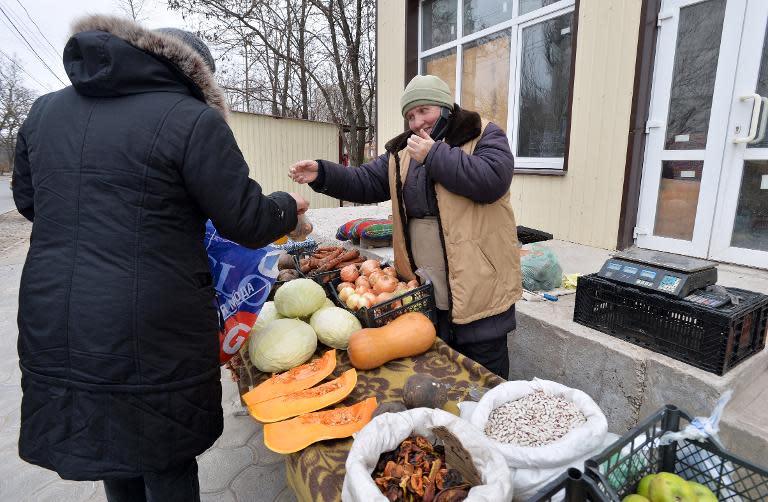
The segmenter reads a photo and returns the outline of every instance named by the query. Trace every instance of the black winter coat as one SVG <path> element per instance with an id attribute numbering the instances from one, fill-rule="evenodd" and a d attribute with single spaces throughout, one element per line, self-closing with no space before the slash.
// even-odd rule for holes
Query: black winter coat
<path id="1" fill-rule="evenodd" d="M 248 178 L 249 170 L 225 121 L 224 97 L 199 54 L 169 36 L 150 32 L 123 20 L 93 15 L 77 24 L 64 52 L 64 64 L 73 85 L 38 99 L 19 135 L 15 163 L 13 192 L 18 210 L 33 222 L 31 244 L 22 275 L 19 302 L 19 352 L 23 392 L 19 454 L 24 460 L 57 471 L 64 479 L 87 480 L 137 476 L 143 472 L 166 470 L 207 450 L 222 432 L 222 418 L 217 314 L 204 240 L 204 224 L 209 217 L 223 236 L 249 247 L 261 247 L 296 227 L 296 202 L 286 192 L 264 196 L 259 185 Z"/>

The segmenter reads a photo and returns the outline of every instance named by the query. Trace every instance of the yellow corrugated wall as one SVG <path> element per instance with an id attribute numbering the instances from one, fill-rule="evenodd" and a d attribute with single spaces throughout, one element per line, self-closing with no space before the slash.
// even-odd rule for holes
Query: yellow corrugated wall
<path id="1" fill-rule="evenodd" d="M 405 22 L 406 0 L 378 0 L 377 5 L 377 145 L 380 154 L 384 152 L 384 145 L 391 138 L 404 131 L 404 121 L 400 111 L 399 103 L 401 94 L 404 88 L 405 68 Z"/>
<path id="2" fill-rule="evenodd" d="M 338 128 L 332 124 L 302 120 L 279 118 L 269 116 L 237 112 L 233 112 L 230 116 L 229 122 L 239 146 L 250 168 L 250 174 L 263 188 L 265 192 L 284 191 L 301 193 L 309 202 L 311 208 L 322 208 L 339 207 L 339 200 L 316 193 L 307 186 L 294 183 L 288 177 L 288 166 L 297 161 L 307 159 L 325 159 L 338 162 L 339 154 L 339 135 Z"/>
<path id="3" fill-rule="evenodd" d="M 551 232 L 559 239 L 609 249 L 616 248 L 624 175 L 640 16 L 641 0 L 580 0 L 568 173 L 564 176 L 515 175 L 511 197 L 519 224 Z M 402 119 L 399 112 L 399 96 L 403 87 L 405 23 L 405 1 L 379 0 L 378 48 L 379 52 L 378 80 L 379 90 L 379 150 L 383 148 L 382 138 L 389 138 L 402 131 Z"/>

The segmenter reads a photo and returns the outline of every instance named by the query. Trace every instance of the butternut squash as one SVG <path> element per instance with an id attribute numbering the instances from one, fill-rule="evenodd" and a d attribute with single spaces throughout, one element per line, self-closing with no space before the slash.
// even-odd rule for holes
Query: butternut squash
<path id="1" fill-rule="evenodd" d="M 418 312 L 408 312 L 398 317 L 388 325 L 378 328 L 367 328 L 356 331 L 350 337 L 348 349 L 348 355 L 353 366 L 358 369 L 367 370 L 376 368 L 394 359 L 419 355 L 430 349 L 436 340 L 436 329 L 428 317 Z"/>
<path id="2" fill-rule="evenodd" d="M 336 350 L 329 350 L 321 357 L 282 373 L 275 375 L 243 395 L 246 405 L 251 406 L 261 402 L 309 388 L 321 381 L 333 372 L 336 366 Z"/>
<path id="3" fill-rule="evenodd" d="M 287 419 L 299 415 L 321 409 L 339 402 L 352 392 L 357 382 L 357 375 L 354 368 L 343 373 L 339 378 L 323 384 L 248 406 L 250 415 L 257 420 L 264 423 L 269 423 Z"/>
<path id="4" fill-rule="evenodd" d="M 377 402 L 374 396 L 351 406 L 310 413 L 285 421 L 265 424 L 263 433 L 266 447 L 277 453 L 287 454 L 296 452 L 318 441 L 348 437 L 362 429 L 370 421 L 377 406 Z"/>

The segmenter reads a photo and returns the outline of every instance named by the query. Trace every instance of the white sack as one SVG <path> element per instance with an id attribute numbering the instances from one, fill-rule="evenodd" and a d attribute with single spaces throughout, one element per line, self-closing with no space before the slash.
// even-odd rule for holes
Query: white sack
<path id="1" fill-rule="evenodd" d="M 494 409 L 508 402 L 516 400 L 536 391 L 542 391 L 547 394 L 561 397 L 573 403 L 585 415 L 586 423 L 576 427 L 555 442 L 539 447 L 522 447 L 504 443 L 488 438 L 502 455 L 513 474 L 513 487 L 516 500 L 524 500 L 571 467 L 582 469 L 585 460 L 603 450 L 607 432 L 607 419 L 598 406 L 587 393 L 551 381 L 535 379 L 531 381 L 513 381 L 503 383 L 486 392 L 469 416 L 469 420 L 474 426 L 483 431 L 491 413 Z"/>
<path id="2" fill-rule="evenodd" d="M 387 500 L 376 485 L 371 475 L 382 453 L 395 450 L 403 440 L 412 435 L 422 435 L 434 443 L 435 437 L 431 429 L 442 425 L 456 436 L 472 457 L 475 466 L 484 484 L 471 489 L 465 502 L 506 502 L 512 499 L 512 476 L 501 454 L 491 446 L 490 440 L 464 420 L 443 410 L 424 408 L 417 408 L 399 413 L 385 413 L 375 418 L 356 435 L 345 465 L 346 471 L 342 492 L 342 502 L 386 502 Z"/>

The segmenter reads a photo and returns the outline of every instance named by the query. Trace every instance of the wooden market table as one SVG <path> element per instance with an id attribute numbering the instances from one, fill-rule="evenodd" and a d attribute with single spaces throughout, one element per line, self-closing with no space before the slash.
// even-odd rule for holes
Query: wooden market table
<path id="1" fill-rule="evenodd" d="M 491 388 L 505 381 L 477 363 L 453 350 L 439 338 L 431 350 L 419 356 L 392 361 L 379 368 L 368 371 L 358 370 L 357 386 L 340 405 L 344 407 L 374 395 L 379 402 L 402 402 L 404 385 L 408 377 L 416 373 L 426 373 L 451 386 L 448 395 L 449 403 L 443 408 L 458 415 L 457 401 L 467 400 L 467 394 L 472 387 Z M 344 465 L 353 440 L 347 439 L 318 442 L 297 453 L 285 456 L 287 484 L 296 494 L 298 501 L 337 502 L 341 497 L 341 489 L 345 474 Z M 244 360 L 240 373 L 240 393 L 270 377 L 252 367 L 245 350 L 240 353 Z M 337 365 L 331 378 L 336 378 L 351 367 L 346 351 L 337 350 Z M 328 349 L 320 345 L 314 357 L 318 357 Z"/>

